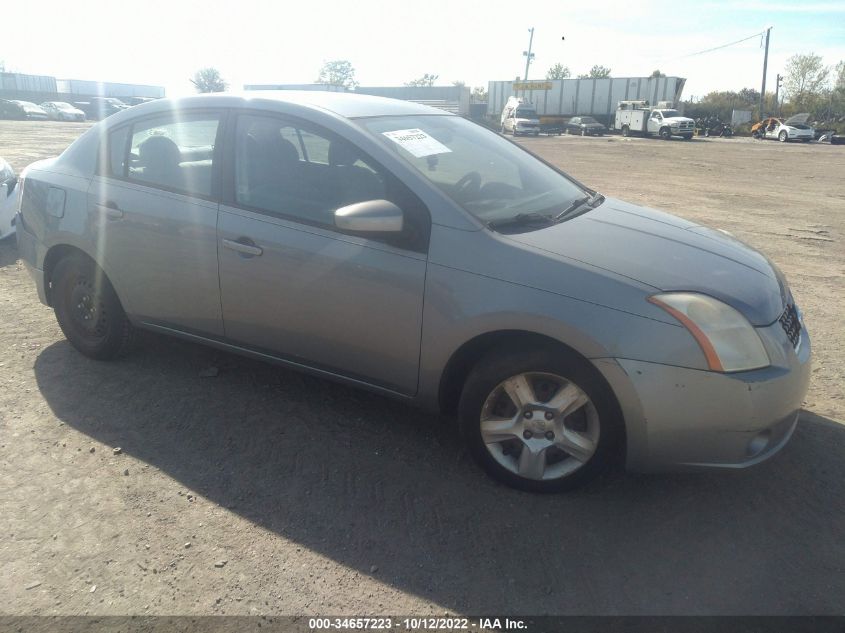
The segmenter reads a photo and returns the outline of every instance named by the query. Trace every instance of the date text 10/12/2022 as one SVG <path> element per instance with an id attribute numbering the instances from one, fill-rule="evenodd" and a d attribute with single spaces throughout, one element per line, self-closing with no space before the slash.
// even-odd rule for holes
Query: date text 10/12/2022
<path id="1" fill-rule="evenodd" d="M 364 618 L 348 617 L 340 618 L 318 617 L 309 619 L 308 623 L 309 629 L 313 631 L 326 630 L 391 630 L 396 629 L 410 631 L 430 630 L 435 631 L 496 631 L 511 630 L 516 631 L 528 629 L 525 620 L 493 617 L 477 618 L 455 617 L 418 617 L 396 618 L 385 617 L 373 618 Z"/>

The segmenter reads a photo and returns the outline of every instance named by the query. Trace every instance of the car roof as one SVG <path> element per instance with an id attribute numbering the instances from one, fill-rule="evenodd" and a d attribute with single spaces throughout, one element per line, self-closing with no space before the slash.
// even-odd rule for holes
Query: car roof
<path id="1" fill-rule="evenodd" d="M 249 91 L 230 93 L 217 93 L 198 95 L 176 99 L 160 99 L 135 106 L 140 111 L 152 112 L 158 109 L 165 110 L 172 109 L 175 105 L 182 108 L 207 106 L 212 107 L 242 107 L 249 104 L 257 107 L 271 109 L 274 103 L 291 104 L 323 110 L 347 118 L 405 115 L 437 115 L 454 116 L 442 110 L 413 102 L 348 92 L 307 91 L 281 90 L 277 91 Z"/>

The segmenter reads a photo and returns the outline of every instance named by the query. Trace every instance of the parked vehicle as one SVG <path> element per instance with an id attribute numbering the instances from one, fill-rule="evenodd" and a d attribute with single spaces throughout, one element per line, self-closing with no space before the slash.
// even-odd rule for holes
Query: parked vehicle
<path id="1" fill-rule="evenodd" d="M 572 118 L 566 123 L 565 127 L 567 134 L 579 134 L 583 136 L 602 136 L 606 131 L 606 127 L 597 121 L 593 117 L 587 116 L 577 116 Z"/>
<path id="2" fill-rule="evenodd" d="M 86 116 L 84 112 L 68 103 L 64 102 L 43 102 L 40 106 L 47 114 L 51 120 L 64 121 L 85 121 Z"/>
<path id="3" fill-rule="evenodd" d="M 156 99 L 152 97 L 129 97 L 128 100 L 128 105 L 131 106 L 137 105 L 151 101 Z"/>
<path id="4" fill-rule="evenodd" d="M 617 109 L 614 122 L 614 129 L 621 131 L 623 136 L 629 136 L 633 134 L 639 134 L 644 136 L 655 135 L 667 140 L 674 136 L 680 136 L 686 140 L 690 140 L 694 136 L 695 122 L 692 118 L 683 117 L 677 110 L 669 108 L 650 108 L 648 101 L 638 101 L 620 101 Z"/>
<path id="5" fill-rule="evenodd" d="M 496 134 L 463 118 L 418 104 L 361 95 L 312 91 L 198 96 L 139 105 L 95 125 L 58 157 L 38 162 L 24 170 L 17 228 L 19 253 L 33 277 L 41 301 L 51 306 L 70 344 L 92 359 L 110 359 L 127 352 L 137 328 L 176 336 L 327 377 L 457 417 L 471 453 L 488 472 L 510 485 L 532 490 L 562 490 L 582 483 L 619 459 L 631 470 L 750 466 L 775 454 L 792 435 L 810 376 L 810 341 L 783 274 L 764 256 L 725 233 L 602 195 Z"/>
<path id="6" fill-rule="evenodd" d="M 534 136 L 538 136 L 540 132 L 540 122 L 535 109 L 533 105 L 520 98 L 512 97 L 506 104 L 501 115 L 501 134 L 509 132 L 514 136 L 521 134 L 529 134 Z"/>
<path id="7" fill-rule="evenodd" d="M 6 100 L 0 99 L 0 119 L 37 120 L 45 120 L 48 118 L 46 112 L 36 105 L 27 101 L 15 100 Z"/>
<path id="8" fill-rule="evenodd" d="M 0 156 L 0 240 L 6 239 L 15 233 L 15 223 L 17 183 L 17 178 L 15 173 L 11 166 Z"/>
<path id="9" fill-rule="evenodd" d="M 771 117 L 763 120 L 752 126 L 751 131 L 752 136 L 759 139 L 775 139 L 781 142 L 786 142 L 790 140 L 800 140 L 807 143 L 815 138 L 814 128 L 806 123 L 809 118 L 809 113 L 801 113 L 793 116 L 785 121 L 779 118 Z"/>
<path id="10" fill-rule="evenodd" d="M 76 102 L 74 105 L 85 113 L 88 119 L 101 120 L 131 107 L 117 98 L 105 97 L 92 97 L 88 102 Z"/>
<path id="11" fill-rule="evenodd" d="M 709 118 L 696 120 L 696 132 L 699 136 L 712 137 L 710 136 L 721 137 L 729 137 L 733 136 L 733 130 L 730 124 L 722 122 L 716 117 L 707 117 Z"/>

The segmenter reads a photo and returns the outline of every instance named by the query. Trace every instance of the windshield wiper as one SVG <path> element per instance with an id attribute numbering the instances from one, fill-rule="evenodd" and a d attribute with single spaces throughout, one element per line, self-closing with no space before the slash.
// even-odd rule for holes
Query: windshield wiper
<path id="1" fill-rule="evenodd" d="M 603 195 L 597 193 L 592 196 L 587 196 L 575 200 L 565 209 L 552 219 L 556 223 L 561 222 L 571 217 L 580 213 L 584 207 L 591 209 L 596 207 L 602 203 L 605 199 Z"/>
<path id="2" fill-rule="evenodd" d="M 488 222 L 487 227 L 493 229 L 501 228 L 507 226 L 538 224 L 550 225 L 554 223 L 555 219 L 551 216 L 533 212 L 531 213 L 520 213 L 514 216 Z"/>

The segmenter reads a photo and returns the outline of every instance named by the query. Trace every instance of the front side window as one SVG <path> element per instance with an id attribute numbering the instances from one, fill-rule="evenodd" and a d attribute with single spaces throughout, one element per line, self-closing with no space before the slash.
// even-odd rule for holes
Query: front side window
<path id="1" fill-rule="evenodd" d="M 213 158 L 219 122 L 218 116 L 207 114 L 170 113 L 151 119 L 147 119 L 133 125 L 127 177 L 132 180 L 167 189 L 199 196 L 210 196 L 212 191 L 212 180 Z"/>
<path id="2" fill-rule="evenodd" d="M 528 216 L 544 218 L 551 221 L 588 193 L 570 180 L 517 146 L 498 135 L 461 117 L 440 115 L 418 115 L 414 116 L 380 117 L 358 119 L 358 123 L 388 148 L 410 164 L 426 179 L 464 209 L 486 224 L 503 222 Z"/>
<path id="3" fill-rule="evenodd" d="M 235 144 L 235 203 L 278 215 L 290 217 L 325 226 L 334 226 L 334 211 L 340 207 L 357 202 L 388 198 L 387 177 L 382 173 L 348 141 L 316 130 L 305 129 L 302 124 L 290 122 L 279 118 L 255 115 L 243 115 L 237 119 Z"/>

